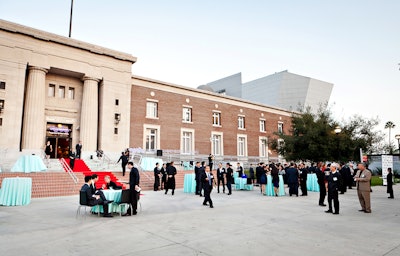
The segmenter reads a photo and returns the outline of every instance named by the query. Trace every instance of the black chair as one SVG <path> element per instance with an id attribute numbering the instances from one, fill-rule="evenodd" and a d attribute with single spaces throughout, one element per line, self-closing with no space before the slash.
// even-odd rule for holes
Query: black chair
<path id="1" fill-rule="evenodd" d="M 132 216 L 133 208 L 132 210 L 131 199 L 131 193 L 130 189 L 124 189 L 126 190 L 122 190 L 121 195 L 121 201 L 119 202 L 112 202 L 118 206 L 118 209 L 121 217 L 122 213 L 121 206 L 124 205 L 128 207 L 130 207 L 131 211 L 130 215 L 131 214 Z M 141 210 L 140 195 L 138 193 L 138 206 L 141 212 Z"/>
<path id="2" fill-rule="evenodd" d="M 84 216 L 86 219 L 86 210 L 87 206 L 91 211 L 92 206 L 88 205 L 88 201 L 86 196 L 86 192 L 84 191 L 80 191 L 80 205 L 78 207 L 76 214 L 76 219 L 78 216 L 78 214 L 81 215 L 81 208 L 84 208 Z M 100 216 L 100 209 L 98 212 L 98 216 Z"/>

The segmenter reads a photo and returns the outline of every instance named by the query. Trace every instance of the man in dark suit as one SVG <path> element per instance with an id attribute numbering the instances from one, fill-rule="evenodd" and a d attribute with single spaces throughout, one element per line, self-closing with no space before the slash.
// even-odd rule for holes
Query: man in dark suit
<path id="1" fill-rule="evenodd" d="M 74 165 L 76 156 L 74 152 L 72 150 L 69 155 L 70 161 L 70 167 L 72 171 L 74 169 Z"/>
<path id="2" fill-rule="evenodd" d="M 298 182 L 299 176 L 298 171 L 295 167 L 293 161 L 292 163 L 291 161 L 290 166 L 286 171 L 287 178 L 287 182 L 289 187 L 289 194 L 291 197 L 294 193 L 297 197 L 298 195 L 298 187 L 299 183 Z"/>
<path id="3" fill-rule="evenodd" d="M 300 172 L 299 170 L 300 176 L 300 185 L 302 193 L 301 197 L 302 196 L 307 196 L 307 179 L 308 171 L 303 162 L 302 164 L 301 162 L 300 167 Z"/>
<path id="4" fill-rule="evenodd" d="M 225 193 L 225 175 L 226 173 L 225 168 L 222 167 L 222 163 L 220 163 L 218 164 L 217 175 L 217 192 L 220 193 L 220 188 L 219 190 L 220 183 L 222 183 L 223 189 L 223 193 Z"/>
<path id="5" fill-rule="evenodd" d="M 195 174 L 196 188 L 196 195 L 200 195 L 201 197 L 201 190 L 200 173 L 201 169 L 200 162 L 196 162 L 196 164 L 194 170 Z"/>
<path id="6" fill-rule="evenodd" d="M 126 214 L 122 215 L 125 216 L 130 216 L 132 211 L 132 215 L 136 215 L 137 213 L 137 205 L 140 189 L 139 185 L 140 183 L 140 178 L 138 169 L 134 166 L 133 162 L 128 162 L 127 166 L 130 170 L 130 177 L 129 181 L 130 189 L 130 202 L 132 206 L 132 209 L 129 207 Z"/>
<path id="7" fill-rule="evenodd" d="M 158 191 L 160 186 L 160 172 L 159 163 L 156 163 L 156 165 L 153 171 L 154 171 L 154 191 Z"/>
<path id="8" fill-rule="evenodd" d="M 392 168 L 388 168 L 387 181 L 387 193 L 388 193 L 391 195 L 387 198 L 391 199 L 394 199 L 393 190 L 393 181 Z"/>
<path id="9" fill-rule="evenodd" d="M 228 195 L 231 195 L 232 193 L 232 185 L 234 182 L 233 172 L 232 165 L 229 163 L 227 163 L 226 166 L 227 170 L 226 168 L 226 176 L 228 192 L 229 192 Z"/>
<path id="10" fill-rule="evenodd" d="M 205 171 L 201 174 L 201 178 L 202 184 L 204 191 L 204 198 L 203 205 L 207 206 L 208 204 L 206 203 L 209 203 L 210 208 L 214 208 L 213 205 L 213 203 L 210 196 L 212 190 L 213 182 L 213 176 L 211 172 L 210 171 L 210 166 L 206 166 L 205 169 Z"/>
<path id="11" fill-rule="evenodd" d="M 332 163 L 330 167 L 331 172 L 330 173 L 328 177 L 327 175 L 328 187 L 328 201 L 329 209 L 324 212 L 328 213 L 339 214 L 339 198 L 338 194 L 341 189 L 342 180 L 342 176 L 341 175 L 337 169 L 339 168 L 339 165 L 335 163 Z M 334 204 L 334 210 L 333 212 L 332 204 L 332 200 Z"/>
<path id="12" fill-rule="evenodd" d="M 100 196 L 101 195 L 96 195 L 92 192 L 92 188 L 91 187 L 93 183 L 93 181 L 92 176 L 86 176 L 85 179 L 85 184 L 82 186 L 81 191 L 85 192 L 86 194 L 87 201 L 89 206 L 102 205 L 103 205 L 104 214 L 103 217 L 113 217 L 108 211 L 108 204 L 114 202 L 111 200 L 102 200 Z"/>
<path id="13" fill-rule="evenodd" d="M 82 142 L 80 140 L 78 144 L 76 144 L 76 158 L 79 159 L 81 158 Z"/>
<path id="14" fill-rule="evenodd" d="M 105 201 L 106 199 L 106 198 L 104 194 L 101 190 L 98 190 L 96 186 L 96 182 L 97 182 L 99 178 L 97 174 L 94 174 L 90 177 L 92 177 L 92 181 L 91 188 L 93 194 L 98 195 L 99 195 L 102 200 Z"/>
<path id="15" fill-rule="evenodd" d="M 127 154 L 129 153 L 125 152 L 121 152 L 121 155 L 118 161 L 117 160 L 117 164 L 120 160 L 121 162 L 122 172 L 123 176 L 125 176 L 126 166 L 128 162 L 128 156 Z"/>

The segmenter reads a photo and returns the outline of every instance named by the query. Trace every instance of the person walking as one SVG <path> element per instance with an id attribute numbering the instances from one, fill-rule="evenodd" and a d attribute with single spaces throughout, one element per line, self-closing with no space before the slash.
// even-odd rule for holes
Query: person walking
<path id="1" fill-rule="evenodd" d="M 207 202 L 208 203 L 209 203 L 210 208 L 214 208 L 213 203 L 211 199 L 211 193 L 213 185 L 213 176 L 211 172 L 210 171 L 210 166 L 206 166 L 205 169 L 205 173 L 204 171 L 201 175 L 202 186 L 204 191 L 204 198 L 203 205 L 208 206 Z"/>
<path id="2" fill-rule="evenodd" d="M 120 160 L 121 162 L 122 172 L 123 176 L 125 176 L 126 166 L 128 162 L 128 158 L 126 152 L 121 152 L 121 155 L 117 162 L 117 164 Z"/>
<path id="3" fill-rule="evenodd" d="M 364 163 L 359 163 L 358 166 L 358 170 L 354 178 L 356 182 L 357 189 L 359 201 L 362 209 L 358 211 L 361 211 L 359 212 L 371 213 L 370 195 L 371 191 L 371 187 L 370 183 L 371 177 L 371 172 L 366 168 L 366 164 Z"/>
<path id="4" fill-rule="evenodd" d="M 338 170 L 339 165 L 335 163 L 332 163 L 330 167 L 331 172 L 327 178 L 328 184 L 328 201 L 329 209 L 324 212 L 328 213 L 339 214 L 339 192 L 341 188 L 342 181 L 342 177 Z M 332 206 L 332 202 L 333 200 L 334 208 L 334 212 Z"/>
<path id="5" fill-rule="evenodd" d="M 393 190 L 393 181 L 392 168 L 388 168 L 387 181 L 387 194 L 388 192 L 390 196 L 387 198 L 391 199 L 394 199 Z"/>

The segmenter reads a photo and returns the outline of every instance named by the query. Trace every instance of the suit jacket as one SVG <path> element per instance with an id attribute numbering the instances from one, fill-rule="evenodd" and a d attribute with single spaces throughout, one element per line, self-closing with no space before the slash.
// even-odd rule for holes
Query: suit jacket
<path id="1" fill-rule="evenodd" d="M 286 172 L 287 178 L 287 183 L 298 183 L 298 176 L 299 178 L 298 170 L 292 167 L 288 168 Z"/>
<path id="2" fill-rule="evenodd" d="M 392 173 L 388 173 L 387 176 L 387 187 L 394 185 L 393 184 L 393 177 Z"/>
<path id="3" fill-rule="evenodd" d="M 363 170 L 365 171 L 358 170 L 355 176 L 355 177 L 359 179 L 356 183 L 357 183 L 357 190 L 362 191 L 370 191 L 371 187 L 370 184 L 371 176 L 372 176 L 371 172 L 367 169 Z"/>
<path id="4" fill-rule="evenodd" d="M 238 175 L 240 178 L 243 176 L 243 167 L 241 166 L 240 165 L 237 169 Z"/>
<path id="5" fill-rule="evenodd" d="M 94 193 L 92 191 L 92 187 L 85 183 L 80 190 L 86 192 L 86 196 L 88 204 L 88 205 L 93 206 L 99 204 L 99 200 L 98 200 L 94 197 Z"/>
<path id="6" fill-rule="evenodd" d="M 213 185 L 213 175 L 210 171 L 209 175 L 210 173 L 210 180 L 206 180 L 208 177 L 206 172 L 202 172 L 201 175 L 201 180 L 203 189 L 211 190 Z"/>
<path id="7" fill-rule="evenodd" d="M 328 186 L 328 192 L 330 192 L 339 191 L 341 188 L 342 180 L 342 176 L 339 172 L 339 171 L 334 172 L 336 173 L 331 173 L 329 174 L 331 175 L 327 176 Z"/>
<path id="8" fill-rule="evenodd" d="M 76 150 L 77 152 L 81 152 L 82 146 L 81 144 L 76 144 Z"/>
<path id="9" fill-rule="evenodd" d="M 300 179 L 303 181 L 307 181 L 307 177 L 308 173 L 306 168 L 304 168 L 300 170 Z"/>
<path id="10" fill-rule="evenodd" d="M 222 168 L 218 168 L 217 171 L 217 178 L 219 179 L 223 179 L 226 172 L 225 173 L 225 168 L 221 167 Z"/>
<path id="11" fill-rule="evenodd" d="M 233 169 L 229 167 L 228 169 L 227 167 L 227 171 L 226 176 L 227 182 L 233 183 L 234 182 L 233 173 Z"/>
<path id="12" fill-rule="evenodd" d="M 130 181 L 129 179 L 130 189 L 133 190 L 134 190 L 135 186 L 138 185 L 139 187 L 140 178 L 138 169 L 135 167 L 133 167 L 130 172 Z"/>
<path id="13" fill-rule="evenodd" d="M 106 183 L 107 190 L 108 189 L 110 189 L 111 188 L 115 190 L 122 189 L 122 187 L 117 185 L 114 181 L 110 181 L 110 183 Z"/>

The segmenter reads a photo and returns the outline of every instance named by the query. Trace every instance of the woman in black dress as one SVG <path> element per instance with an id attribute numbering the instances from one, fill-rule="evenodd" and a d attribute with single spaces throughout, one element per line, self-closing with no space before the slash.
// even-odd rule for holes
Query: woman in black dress
<path id="1" fill-rule="evenodd" d="M 260 182 L 261 194 L 263 195 L 267 195 L 265 194 L 266 192 L 267 176 L 267 172 L 269 171 L 268 166 L 264 166 L 263 169 L 262 173 L 261 174 Z"/>
<path id="2" fill-rule="evenodd" d="M 279 172 L 278 168 L 274 165 L 271 165 L 271 169 L 272 169 L 271 173 L 272 179 L 272 183 L 274 188 L 275 196 L 278 196 L 279 190 Z"/>

